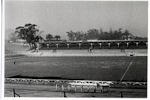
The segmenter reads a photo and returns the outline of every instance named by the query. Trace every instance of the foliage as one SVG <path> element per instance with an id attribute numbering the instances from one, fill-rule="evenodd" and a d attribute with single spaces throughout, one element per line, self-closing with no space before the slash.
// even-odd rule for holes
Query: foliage
<path id="1" fill-rule="evenodd" d="M 35 41 L 35 37 L 36 37 L 39 31 L 39 29 L 35 27 L 38 25 L 32 24 L 28 23 L 30 24 L 24 24 L 26 25 L 17 27 L 15 33 L 18 35 L 16 36 L 27 41 L 27 43 L 31 43 Z"/>
<path id="2" fill-rule="evenodd" d="M 61 36 L 60 35 L 56 35 L 54 38 L 57 40 L 60 40 L 61 38 Z"/>
<path id="3" fill-rule="evenodd" d="M 16 33 L 18 38 L 26 40 L 27 44 L 28 42 L 30 46 L 30 48 L 36 48 L 36 44 L 40 42 L 39 41 L 43 39 L 40 35 L 39 37 L 39 29 L 38 29 L 36 24 L 35 24 L 28 23 L 28 24 L 23 25 L 25 26 L 18 26 L 15 31 L 15 35 Z"/>
<path id="4" fill-rule="evenodd" d="M 46 40 L 52 40 L 53 39 L 53 35 L 51 34 L 47 34 L 46 36 Z"/>
<path id="5" fill-rule="evenodd" d="M 50 41 L 53 40 L 60 40 L 61 38 L 61 36 L 60 35 L 56 35 L 54 36 L 51 34 L 47 34 L 46 36 L 46 40 Z"/>
<path id="6" fill-rule="evenodd" d="M 70 41 L 84 40 L 86 40 L 86 38 L 87 38 L 85 33 L 81 31 L 76 31 L 78 32 L 69 31 L 71 32 L 67 32 L 67 35 Z"/>
<path id="7" fill-rule="evenodd" d="M 104 32 L 101 28 L 100 30 L 96 29 L 90 29 L 86 32 L 79 31 L 75 32 L 72 31 L 66 32 L 68 37 L 70 41 L 85 40 L 90 40 L 90 39 L 94 40 L 92 39 L 96 40 L 94 39 L 99 40 L 119 40 L 132 38 L 132 39 L 136 36 L 134 36 L 127 30 L 126 29 L 123 33 L 122 30 L 122 28 L 117 29 L 119 30 L 114 30 L 110 29 L 109 32 Z"/>

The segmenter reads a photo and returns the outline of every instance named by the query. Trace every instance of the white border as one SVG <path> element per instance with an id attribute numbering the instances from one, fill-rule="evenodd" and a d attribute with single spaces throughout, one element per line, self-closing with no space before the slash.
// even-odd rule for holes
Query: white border
<path id="1" fill-rule="evenodd" d="M 0 80 L 1 81 L 2 79 L 2 83 L 0 85 L 3 85 L 0 88 L 0 94 L 3 100 L 32 100 L 30 99 L 35 100 L 46 100 L 44 99 L 55 100 L 53 99 L 58 100 L 63 100 L 61 99 L 65 100 L 66 98 L 29 98 L 29 97 L 27 98 L 23 97 L 19 98 L 7 97 L 4 98 L 4 71 L 5 73 L 4 69 L 5 71 L 4 65 L 5 67 L 4 63 L 5 65 L 4 60 L 5 60 L 4 56 L 5 52 L 4 50 L 5 44 L 4 46 L 5 40 L 5 15 L 4 16 L 5 12 L 5 2 L 8 1 L 13 1 L 11 2 L 16 1 L 55 1 L 53 0 L 1 0 L 1 4 L 2 2 L 1 6 L 3 7 L 0 8 L 1 16 L 1 23 L 2 27 L 1 25 L 0 29 L 2 33 L 1 35 L 0 33 L 0 40 L 1 38 L 0 45 L 1 49 L 0 50 L 1 57 L 0 59 L 2 68 L 1 66 L 0 71 L 1 71 L 0 75 L 2 76 Z M 148 83 L 148 86 L 147 99 L 149 99 L 150 95 L 149 93 L 148 95 L 150 87 L 149 84 L 150 68 L 148 68 L 149 64 L 150 60 L 149 57 L 150 53 L 149 55 L 150 46 L 148 46 L 148 64 L 147 66 L 148 70 L 147 70 L 148 72 L 148 76 L 147 74 L 148 80 L 147 79 Z M 103 99 L 107 100 L 108 98 L 72 98 L 67 98 L 67 99 L 72 100 L 80 99 L 93 100 Z M 93 1 L 91 0 L 54 0 L 57 1 Z M 93 0 L 96 1 L 132 1 L 130 0 Z M 149 32 L 149 28 L 150 30 L 149 26 L 148 26 L 148 44 L 150 43 L 149 40 L 150 35 Z M 150 2 L 148 2 L 148 16 L 150 16 L 150 13 L 149 8 Z M 114 100 L 119 99 L 120 99 L 122 98 L 109 98 L 110 99 Z M 134 1 L 149 1 L 147 0 L 131 0 Z M 133 98 L 133 100 L 135 100 L 138 98 Z M 150 23 L 148 19 L 148 24 L 149 25 L 149 24 Z M 128 98 L 123 98 L 123 99 L 127 99 Z"/>
<path id="2" fill-rule="evenodd" d="M 4 55 L 5 54 L 4 50 L 5 44 L 4 46 L 5 38 L 5 33 L 4 35 L 5 31 L 5 2 L 6 1 L 2 0 L 2 11 L 1 9 L 2 13 L 2 35 L 1 36 L 2 40 L 2 44 L 1 42 L 2 46 L 1 45 L 2 49 L 1 47 L 2 52 L 1 50 L 2 55 L 1 53 L 2 60 L 2 64 L 1 62 L 2 66 L 2 99 L 4 96 L 4 74 L 5 76 L 4 71 L 4 67 L 5 69 L 4 65 L 5 67 L 4 62 L 4 58 L 5 60 Z"/>
<path id="3" fill-rule="evenodd" d="M 8 1 L 149 1 L 147 0 L 5 0 Z"/>
<path id="4" fill-rule="evenodd" d="M 2 34 L 2 18 L 0 15 L 0 24 L 1 22 L 0 27 L 1 32 Z M 0 49 L 2 47 L 2 38 L 1 35 L 2 35 L 1 33 L 0 36 Z M 2 65 L 1 63 L 0 70 L 0 76 L 2 76 Z M 0 82 L 1 80 L 0 86 L 0 90 L 2 89 L 1 84 L 2 86 L 2 77 L 0 77 Z M 2 91 L 0 91 L 0 98 L 2 97 Z M 3 7 L 0 7 L 0 12 L 2 15 L 2 10 L 1 12 L 2 8 Z M 0 56 L 0 61 L 2 64 L 2 57 Z M 0 55 L 2 54 L 1 49 L 0 50 Z M 2 6 L 1 2 L 0 1 L 1 6 Z"/>
<path id="5" fill-rule="evenodd" d="M 150 30 L 150 25 L 149 27 L 150 23 L 150 19 L 149 21 L 150 13 L 150 9 L 149 5 L 150 7 L 150 2 L 148 2 L 148 55 L 147 59 L 148 57 L 147 64 L 147 74 L 148 72 L 147 76 L 147 80 L 148 84 L 147 89 L 147 98 L 150 98 L 150 92 L 149 94 L 150 86 L 149 82 L 150 80 L 150 76 L 149 78 L 150 74 L 150 67 L 149 69 L 150 62 L 150 58 L 149 60 L 150 54 L 149 55 L 150 49 L 150 44 L 149 46 L 150 40 L 149 42 L 150 38 L 149 40 L 150 36 L 150 32 L 149 34 Z"/>

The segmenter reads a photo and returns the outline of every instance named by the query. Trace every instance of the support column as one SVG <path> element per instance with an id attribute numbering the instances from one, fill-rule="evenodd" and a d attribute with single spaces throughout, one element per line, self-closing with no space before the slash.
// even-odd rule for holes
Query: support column
<path id="1" fill-rule="evenodd" d="M 76 93 L 76 86 L 74 86 L 75 91 Z"/>
<path id="2" fill-rule="evenodd" d="M 97 87 L 95 85 L 94 89 L 94 93 L 96 93 Z"/>
<path id="3" fill-rule="evenodd" d="M 50 45 L 48 44 L 46 44 L 46 45 L 48 49 Z"/>
<path id="4" fill-rule="evenodd" d="M 88 91 L 89 93 L 89 88 L 91 87 L 87 86 Z"/>
<path id="5" fill-rule="evenodd" d="M 62 85 L 61 89 L 62 87 L 62 91 L 64 91 L 64 86 Z"/>
<path id="6" fill-rule="evenodd" d="M 77 44 L 79 45 L 79 48 L 81 48 L 81 43 Z"/>
<path id="7" fill-rule="evenodd" d="M 104 89 L 102 85 L 102 94 L 104 91 Z"/>
<path id="8" fill-rule="evenodd" d="M 70 91 L 70 86 L 68 85 L 67 89 L 68 87 L 68 91 Z"/>
<path id="9" fill-rule="evenodd" d="M 108 43 L 109 49 L 111 44 L 112 43 Z"/>
<path id="10" fill-rule="evenodd" d="M 81 86 L 81 93 L 83 90 L 83 86 Z"/>
<path id="11" fill-rule="evenodd" d="M 69 48 L 69 43 L 67 43 L 67 48 Z"/>
<path id="12" fill-rule="evenodd" d="M 129 42 L 125 43 L 127 44 L 127 47 L 129 47 Z"/>
<path id="13" fill-rule="evenodd" d="M 120 46 L 120 43 L 117 43 L 119 49 Z"/>
<path id="14" fill-rule="evenodd" d="M 93 47 L 93 43 L 90 43 L 91 47 L 92 49 Z"/>
<path id="15" fill-rule="evenodd" d="M 56 45 L 57 49 L 59 45 L 57 43 Z"/>
<path id="16" fill-rule="evenodd" d="M 103 43 L 99 43 L 101 49 L 102 44 Z"/>
<path id="17" fill-rule="evenodd" d="M 146 46 L 148 46 L 148 42 L 146 42 Z"/>
<path id="18" fill-rule="evenodd" d="M 139 43 L 137 42 L 136 42 L 136 43 L 137 48 Z"/>
<path id="19" fill-rule="evenodd" d="M 58 87 L 56 83 L 56 92 L 58 89 Z"/>

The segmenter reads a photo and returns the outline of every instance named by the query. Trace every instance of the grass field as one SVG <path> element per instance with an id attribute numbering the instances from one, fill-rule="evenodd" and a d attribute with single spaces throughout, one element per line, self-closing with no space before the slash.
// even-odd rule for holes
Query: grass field
<path id="1" fill-rule="evenodd" d="M 112 80 L 110 81 L 120 80 L 120 79 L 127 68 L 128 65 L 131 61 L 132 63 L 123 80 L 126 81 L 147 81 L 147 57 L 139 57 L 141 56 L 135 57 L 87 57 L 28 57 L 22 56 L 18 58 L 13 58 L 5 61 L 5 77 L 10 77 L 18 75 L 24 76 L 43 77 L 55 77 L 71 79 L 77 79 L 96 80 Z M 14 63 L 15 60 L 15 65 Z"/>
<path id="2" fill-rule="evenodd" d="M 106 49 L 102 50 L 95 50 L 94 49 L 93 54 L 100 54 L 100 56 L 86 56 L 88 54 L 87 50 L 60 50 L 56 52 L 59 54 L 68 54 L 72 56 L 50 56 L 52 53 L 52 51 L 45 51 L 49 53 L 50 52 L 49 57 L 43 56 L 31 57 L 20 54 L 17 52 L 27 52 L 29 48 L 18 45 L 13 44 L 7 44 L 5 48 L 5 77 L 21 77 L 40 78 L 45 79 L 43 78 L 56 79 L 81 79 L 85 80 L 114 81 L 119 81 L 128 67 L 129 64 L 131 64 L 128 71 L 127 71 L 123 81 L 147 81 L 147 56 L 132 56 L 134 57 L 126 56 L 111 56 L 113 54 L 119 55 L 121 53 L 120 50 L 110 50 Z M 46 87 L 44 84 L 44 86 L 34 85 L 10 84 L 5 84 L 5 97 L 11 97 L 13 96 L 12 91 L 13 88 L 15 88 L 17 93 L 18 93 L 23 97 L 63 97 L 63 93 L 61 92 L 52 92 L 50 86 Z M 109 91 L 109 95 L 108 93 L 69 93 L 69 92 L 65 94 L 69 97 L 120 97 L 120 91 L 122 91 L 124 97 L 147 97 L 147 89 L 113 89 L 113 88 Z M 134 50 L 136 49 L 132 50 L 133 51 L 137 54 L 147 55 L 147 51 L 146 49 L 140 50 Z M 71 55 L 71 54 L 76 55 L 76 54 L 80 55 L 81 54 L 85 56 L 74 56 Z M 131 52 L 129 51 L 131 50 L 126 50 L 126 52 Z M 106 55 L 110 55 L 108 56 L 104 56 Z"/>

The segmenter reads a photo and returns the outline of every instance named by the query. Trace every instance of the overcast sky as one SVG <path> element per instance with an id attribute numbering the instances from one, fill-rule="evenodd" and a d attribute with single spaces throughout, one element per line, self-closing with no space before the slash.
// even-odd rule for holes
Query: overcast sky
<path id="1" fill-rule="evenodd" d="M 139 36 L 143 36 L 147 37 L 148 31 L 148 5 L 146 1 L 126 1 L 122 2 L 114 1 L 106 1 L 108 2 L 100 1 L 74 1 L 70 2 L 66 1 L 6 1 L 5 6 L 5 25 L 6 31 L 9 30 L 13 29 L 13 30 L 18 26 L 22 26 L 26 23 L 32 23 L 37 24 L 40 28 L 40 29 L 45 31 L 45 34 L 50 33 L 54 35 L 56 34 L 60 35 L 64 38 L 68 38 L 66 32 L 71 30 L 76 31 L 86 31 L 93 28 L 99 29 L 101 28 L 105 31 L 109 31 L 110 27 L 114 30 L 120 28 L 127 29 L 132 33 L 135 35 Z"/>

